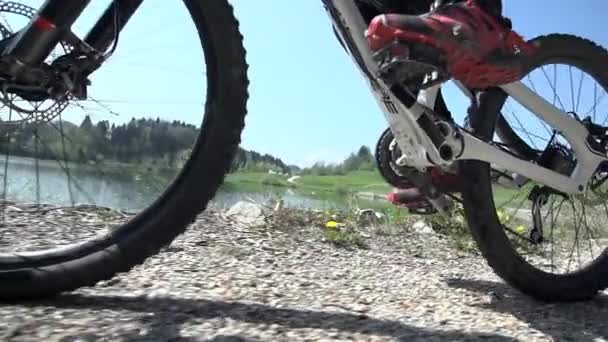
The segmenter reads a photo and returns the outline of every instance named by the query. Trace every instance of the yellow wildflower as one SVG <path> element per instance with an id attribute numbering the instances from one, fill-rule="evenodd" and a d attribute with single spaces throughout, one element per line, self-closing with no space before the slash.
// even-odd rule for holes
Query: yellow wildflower
<path id="1" fill-rule="evenodd" d="M 328 221 L 326 224 L 326 228 L 333 229 L 333 228 L 337 228 L 338 224 L 336 221 Z"/>

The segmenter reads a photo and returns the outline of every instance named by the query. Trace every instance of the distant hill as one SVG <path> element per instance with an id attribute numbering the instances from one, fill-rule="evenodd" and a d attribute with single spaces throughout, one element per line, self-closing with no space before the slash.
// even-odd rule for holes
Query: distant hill
<path id="1" fill-rule="evenodd" d="M 326 175 L 342 175 L 352 171 L 360 170 L 375 171 L 376 167 L 374 157 L 369 147 L 363 145 L 358 149 L 356 153 L 352 153 L 340 163 L 329 164 L 321 162 L 317 162 L 313 166 L 305 168 L 300 171 L 301 174 Z"/>
<path id="2" fill-rule="evenodd" d="M 270 170 L 283 173 L 293 173 L 293 168 L 287 165 L 279 158 L 266 153 L 264 154 L 251 150 L 247 150 L 239 147 L 237 154 L 232 165 L 231 172 L 240 171 L 263 172 L 267 172 Z"/>
<path id="3" fill-rule="evenodd" d="M 295 165 L 288 165 L 288 169 L 289 169 L 291 174 L 295 174 L 300 173 L 302 169 L 299 166 Z"/>

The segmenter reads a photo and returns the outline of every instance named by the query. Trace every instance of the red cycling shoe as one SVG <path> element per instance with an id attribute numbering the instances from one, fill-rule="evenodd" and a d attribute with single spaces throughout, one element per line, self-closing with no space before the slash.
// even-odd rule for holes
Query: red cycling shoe
<path id="1" fill-rule="evenodd" d="M 532 53 L 534 49 L 512 30 L 508 19 L 490 14 L 480 7 L 476 0 L 467 1 L 442 6 L 431 12 L 420 16 L 396 14 L 386 14 L 375 17 L 370 23 L 366 35 L 371 48 L 375 51 L 380 51 L 388 48 L 394 54 L 402 60 L 406 59 L 414 62 L 413 69 L 420 69 L 416 62 L 423 61 L 445 71 L 468 87 L 481 89 L 517 81 L 521 78 L 523 71 L 521 57 Z M 403 46 L 393 46 L 397 42 Z"/>

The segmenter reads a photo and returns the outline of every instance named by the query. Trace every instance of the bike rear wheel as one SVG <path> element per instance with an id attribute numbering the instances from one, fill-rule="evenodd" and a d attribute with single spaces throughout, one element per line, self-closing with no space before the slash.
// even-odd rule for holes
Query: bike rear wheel
<path id="1" fill-rule="evenodd" d="M 487 262 L 498 275 L 515 288 L 537 299 L 548 301 L 574 301 L 590 299 L 608 286 L 608 249 L 594 248 L 595 244 L 606 243 L 606 217 L 595 224 L 591 221 L 595 218 L 586 216 L 603 213 L 606 203 L 589 207 L 592 203 L 587 195 L 562 197 L 549 194 L 544 205 L 552 207 L 546 213 L 531 207 L 528 214 L 538 212 L 537 218 L 528 219 L 517 213 L 525 204 L 531 194 L 523 193 L 524 197 L 518 207 L 499 203 L 501 195 L 496 196 L 501 190 L 491 181 L 489 164 L 481 161 L 463 161 L 461 165 L 461 176 L 464 182 L 463 195 L 465 214 L 473 236 Z M 578 108 L 581 96 L 590 95 L 580 91 L 584 83 L 583 72 L 589 75 L 599 85 L 590 92 L 594 100 L 598 100 L 595 91 L 608 91 L 608 74 L 605 68 L 608 54 L 606 50 L 590 41 L 569 35 L 549 35 L 532 40 L 539 48 L 538 54 L 531 63 L 529 71 L 540 70 L 548 82 L 552 79 L 543 68 L 547 65 L 557 65 L 564 64 L 571 69 L 575 67 L 581 70 L 580 80 L 570 74 L 570 84 L 578 85 L 578 93 L 575 87 L 571 89 L 573 107 Z M 475 135 L 487 141 L 492 141 L 499 112 L 506 107 L 507 94 L 499 89 L 492 89 L 480 94 L 477 100 L 477 107 L 470 119 L 470 127 Z M 551 148 L 560 155 L 559 164 L 572 166 L 576 161 L 566 143 L 558 138 L 543 149 Z M 544 222 L 544 240 L 539 244 L 528 231 L 530 227 L 543 227 L 536 222 L 548 219 L 554 224 L 549 229 Z M 578 256 L 579 269 L 571 272 L 571 261 L 553 264 L 554 260 L 561 255 L 572 257 Z M 554 83 L 552 87 L 553 94 L 547 101 L 560 102 Z M 533 137 L 528 131 L 532 125 L 529 120 L 522 131 Z M 548 241 L 552 244 L 550 250 L 542 250 Z M 579 240 L 588 239 L 581 248 L 578 244 Z M 592 107 L 594 121 L 597 102 Z M 547 130 L 548 125 L 543 123 L 539 127 Z M 591 258 L 586 259 L 587 248 L 590 252 Z M 568 247 L 573 240 L 577 247 Z M 580 203 L 583 211 L 576 213 Z M 545 269 L 550 257 L 551 265 Z M 532 142 L 538 144 L 538 139 L 534 138 Z M 517 195 L 504 203 L 511 202 Z M 559 241 L 558 245 L 554 249 L 554 243 Z"/>
<path id="2" fill-rule="evenodd" d="M 203 49 L 206 72 L 207 91 L 203 117 L 198 136 L 193 143 L 190 155 L 179 172 L 157 199 L 127 221 L 88 241 L 41 251 L 4 253 L 0 254 L 0 299 L 37 298 L 96 284 L 100 281 L 109 279 L 118 273 L 128 271 L 148 258 L 170 243 L 194 221 L 197 215 L 205 209 L 222 183 L 225 176 L 237 151 L 244 124 L 248 94 L 247 64 L 241 34 L 231 6 L 227 0 L 208 1 L 200 0 L 183 0 L 185 5 L 195 25 Z M 3 234 L 9 234 L 11 230 L 2 230 Z M 15 227 L 12 229 L 28 229 L 28 227 Z M 84 220 L 78 223 L 85 226 Z"/>

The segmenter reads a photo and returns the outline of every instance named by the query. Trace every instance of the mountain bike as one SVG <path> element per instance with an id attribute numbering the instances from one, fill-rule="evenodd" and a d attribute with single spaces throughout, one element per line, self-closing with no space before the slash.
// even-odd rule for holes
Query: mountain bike
<path id="1" fill-rule="evenodd" d="M 137 266 L 172 242 L 205 209 L 220 187 L 237 151 L 244 124 L 248 94 L 248 67 L 238 22 L 228 1 L 184 0 L 170 6 L 182 6 L 188 12 L 202 47 L 206 73 L 191 73 L 208 81 L 201 126 L 136 119 L 108 130 L 107 124 L 94 126 L 86 118 L 78 128 L 62 117 L 71 106 L 87 107 L 92 79 L 111 64 L 113 54 L 121 50 L 126 29 L 145 5 L 143 0 L 113 0 L 82 40 L 71 28 L 91 2 L 86 0 L 48 0 L 37 9 L 16 2 L 0 1 L 0 12 L 10 12 L 27 18 L 25 24 L 15 31 L 10 25 L 0 24 L 0 78 L 4 107 L 10 113 L 2 118 L 2 136 L 7 138 L 1 147 L 5 155 L 3 204 L 2 238 L 10 240 L 10 232 L 32 229 L 41 234 L 48 220 L 66 229 L 56 234 L 60 243 L 78 227 L 90 230 L 84 240 L 53 248 L 15 241 L 23 249 L 0 254 L 0 298 L 10 299 L 42 297 L 93 285 Z M 575 271 L 558 272 L 564 263 L 542 270 L 549 258 L 545 246 L 551 241 L 550 257 L 575 254 L 558 243 L 587 235 L 590 247 L 605 238 L 605 220 L 592 230 L 588 221 L 606 213 L 602 193 L 608 172 L 606 126 L 594 121 L 598 103 L 587 113 L 556 106 L 557 96 L 547 101 L 523 80 L 478 92 L 461 87 L 474 101 L 476 107 L 463 127 L 433 111 L 440 87 L 451 80 L 448 75 L 427 74 L 418 94 L 411 94 L 407 84 L 389 82 L 363 36 L 367 25 L 355 1 L 322 1 L 337 37 L 360 70 L 383 111 L 400 154 L 393 162 L 399 171 L 407 170 L 407 180 L 425 186 L 424 173 L 431 167 L 458 172 L 462 185 L 461 201 L 470 230 L 488 264 L 508 283 L 534 298 L 556 301 L 589 299 L 608 286 L 608 256 L 604 249 Z M 139 144 L 149 144 L 150 166 L 163 162 L 163 170 L 170 170 L 171 177 L 153 178 L 155 198 L 131 212 L 102 207 L 102 186 L 87 198 L 96 205 L 80 206 L 77 194 L 87 192 L 78 180 L 85 171 L 70 171 L 68 166 L 119 168 L 132 159 Z M 593 99 L 608 89 L 607 51 L 588 40 L 568 35 L 553 34 L 530 40 L 538 51 L 526 67 L 529 74 L 548 65 L 563 64 L 589 74 L 597 84 L 592 88 Z M 44 155 L 46 160 L 32 160 L 32 181 L 37 186 L 29 207 L 15 207 L 6 178 L 12 167 L 7 157 L 18 152 L 20 156 Z M 55 157 L 68 186 L 71 207 L 45 205 L 46 194 L 38 191 L 41 170 Z M 550 134 L 544 145 L 516 126 L 506 109 L 511 98 L 533 114 Z M 566 230 L 558 235 L 547 233 L 546 219 L 553 223 L 562 210 L 573 223 L 560 221 Z M 444 194 L 425 184 L 436 211 L 446 211 Z M 528 203 L 531 222 L 513 213 L 518 206 L 504 206 L 523 195 L 519 208 Z M 77 147 L 85 142 L 115 159 L 110 163 Z M 97 144 L 76 135 L 68 140 L 67 132 L 89 132 L 103 143 Z M 89 216 L 103 217 L 104 226 L 97 231 Z M 28 221 L 31 212 L 41 216 L 35 225 Z M 178 138 L 196 131 L 189 142 Z M 18 149 L 11 144 L 21 141 L 28 146 Z M 547 79 L 559 74 L 551 68 Z M 590 93 L 577 88 L 578 97 Z M 55 137 L 54 143 L 47 146 L 44 141 Z M 509 221 L 521 224 L 509 228 Z"/>

